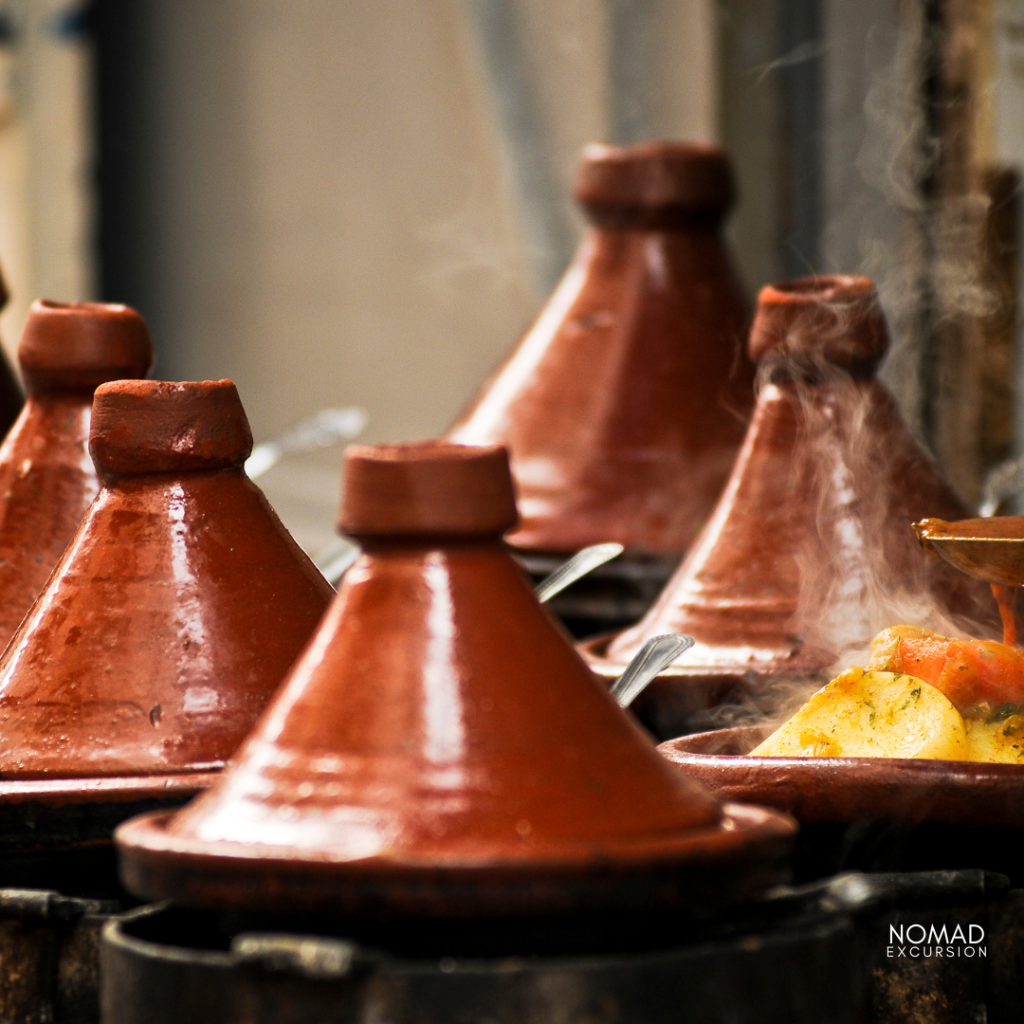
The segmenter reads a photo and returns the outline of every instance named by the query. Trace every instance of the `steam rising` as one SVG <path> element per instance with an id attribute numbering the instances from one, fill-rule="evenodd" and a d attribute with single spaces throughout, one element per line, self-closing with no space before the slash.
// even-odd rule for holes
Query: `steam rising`
<path id="1" fill-rule="evenodd" d="M 816 496 L 815 532 L 797 554 L 801 575 L 800 597 L 791 632 L 807 646 L 831 653 L 833 674 L 868 661 L 870 639 L 887 627 L 905 622 L 963 638 L 995 636 L 993 609 L 979 600 L 974 617 L 952 616 L 933 592 L 937 563 L 917 550 L 912 531 L 893 529 L 893 518 L 909 520 L 904 507 L 916 497 L 900 492 L 900 480 L 888 481 L 882 470 L 892 455 L 892 437 L 871 427 L 878 411 L 874 389 L 823 358 L 808 366 L 807 351 L 820 351 L 822 338 L 789 338 L 786 347 L 801 357 L 763 366 L 761 382 L 790 378 L 804 416 L 802 441 L 810 454 L 812 485 L 806 492 Z M 882 372 L 916 430 L 924 404 L 938 396 L 922 394 L 930 383 L 921 374 L 936 332 L 945 324 L 991 315 L 999 299 L 982 277 L 982 234 L 990 200 L 965 179 L 960 186 L 942 178 L 944 155 L 929 125 L 924 99 L 928 38 L 924 4 L 902 4 L 896 43 L 882 63 L 877 58 L 889 39 L 869 38 L 867 61 L 877 69 L 865 100 L 865 138 L 856 162 L 861 178 L 877 195 L 858 212 L 860 272 L 876 281 L 895 341 Z M 714 710 L 709 725 L 757 724 L 787 718 L 820 684 L 785 679 L 766 685 L 759 682 L 743 705 Z M 848 327 L 837 309 L 836 334 Z M 796 495 L 802 482 L 793 480 Z"/>
<path id="2" fill-rule="evenodd" d="M 868 663 L 871 639 L 887 626 L 909 623 L 957 637 L 993 636 L 995 605 L 984 590 L 920 550 L 910 522 L 938 510 L 927 506 L 951 502 L 928 455 L 912 438 L 885 387 L 861 373 L 851 373 L 824 356 L 852 345 L 864 307 L 836 304 L 823 307 L 809 326 L 806 319 L 761 363 L 759 387 L 782 386 L 794 397 L 802 413 L 797 458 L 792 460 L 790 488 L 795 500 L 814 500 L 814 527 L 799 543 L 796 556 L 800 572 L 799 600 L 788 631 L 808 650 L 820 651 L 830 667 L 818 680 L 759 677 L 741 703 L 708 711 L 706 728 L 775 723 L 790 716 L 820 685 L 847 667 Z M 939 595 L 952 584 L 973 587 L 975 617 L 953 615 Z"/>
<path id="3" fill-rule="evenodd" d="M 989 316 L 999 304 L 997 294 L 985 281 L 980 257 L 985 220 L 991 201 L 967 175 L 962 154 L 950 160 L 928 122 L 925 98 L 929 47 L 941 45 L 929 37 L 924 3 L 899 4 L 899 29 L 894 35 L 878 31 L 869 34 L 865 61 L 874 70 L 864 103 L 865 135 L 856 160 L 856 171 L 874 193 L 854 212 L 859 229 L 859 272 L 875 280 L 893 332 L 893 348 L 880 375 L 894 391 L 913 429 L 920 430 L 919 416 L 924 403 L 935 396 L 921 395 L 928 384 L 921 374 L 934 331 L 960 318 Z M 970 148 L 969 140 L 957 139 L 952 144 Z M 851 262 L 840 268 L 848 273 L 855 269 Z M 956 172 L 963 172 L 964 181 L 953 181 Z"/>

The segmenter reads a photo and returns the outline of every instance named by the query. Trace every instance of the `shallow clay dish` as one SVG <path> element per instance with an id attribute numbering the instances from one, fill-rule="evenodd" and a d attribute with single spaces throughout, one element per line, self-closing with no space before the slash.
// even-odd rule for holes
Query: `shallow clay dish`
<path id="1" fill-rule="evenodd" d="M 868 758 L 779 758 L 746 756 L 774 729 L 770 727 L 724 729 L 690 735 L 662 743 L 658 748 L 662 755 L 725 799 L 748 801 L 785 810 L 803 823 L 851 823 L 866 820 L 1024 829 L 1024 765 L 916 759 Z"/>

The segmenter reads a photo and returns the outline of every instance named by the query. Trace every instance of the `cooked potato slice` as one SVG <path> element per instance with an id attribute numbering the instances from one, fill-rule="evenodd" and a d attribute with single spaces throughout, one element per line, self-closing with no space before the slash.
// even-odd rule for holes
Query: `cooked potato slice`
<path id="1" fill-rule="evenodd" d="M 968 745 L 964 722 L 959 712 L 941 692 L 918 678 L 901 673 L 866 672 L 858 667 L 847 670 L 819 691 L 791 718 L 751 753 L 760 756 L 795 757 L 876 757 L 945 759 L 963 760 L 968 758 Z"/>
<path id="2" fill-rule="evenodd" d="M 1016 763 L 1024 763 L 1024 715 L 1012 714 L 999 720 L 987 721 L 975 718 L 967 718 L 965 722 L 968 744 L 968 752 L 967 759 L 974 761 Z"/>

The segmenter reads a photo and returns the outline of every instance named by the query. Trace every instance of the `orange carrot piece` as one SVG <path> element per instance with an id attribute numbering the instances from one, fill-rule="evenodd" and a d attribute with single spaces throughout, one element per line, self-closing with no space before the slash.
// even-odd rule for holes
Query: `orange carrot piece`
<path id="1" fill-rule="evenodd" d="M 883 630 L 872 642 L 872 656 L 868 670 L 902 672 L 913 675 L 936 687 L 961 711 L 981 701 L 996 706 L 1009 703 L 1024 703 L 1024 651 L 995 641 L 950 638 L 918 627 L 902 625 Z"/>

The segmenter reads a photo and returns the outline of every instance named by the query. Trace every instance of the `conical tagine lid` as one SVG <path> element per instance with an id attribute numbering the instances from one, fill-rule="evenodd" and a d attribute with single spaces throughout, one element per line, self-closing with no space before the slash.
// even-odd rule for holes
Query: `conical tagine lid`
<path id="1" fill-rule="evenodd" d="M 138 779 L 154 784 L 219 769 L 240 743 L 312 633 L 333 591 L 287 532 L 241 465 L 251 450 L 251 433 L 232 382 L 172 383 L 125 380 L 100 386 L 93 407 L 90 449 L 104 484 L 76 535 L 0 661 L 0 798 L 20 781 L 61 779 L 61 791 L 89 789 L 105 778 L 104 794 Z"/>
<path id="2" fill-rule="evenodd" d="M 748 434 L 725 493 L 701 537 L 647 616 L 636 626 L 609 642 L 587 645 L 595 666 L 612 675 L 650 636 L 675 631 L 692 634 L 698 642 L 670 671 L 701 677 L 755 681 L 769 674 L 817 673 L 827 670 L 843 652 L 864 650 L 875 632 L 896 622 L 957 615 L 994 621 L 994 604 L 986 587 L 960 575 L 919 548 L 910 524 L 928 514 L 960 519 L 967 511 L 903 421 L 890 392 L 872 376 L 888 345 L 887 327 L 872 283 L 865 278 L 820 276 L 764 288 L 749 343 L 752 356 L 760 361 L 764 380 Z M 646 701 L 678 702 L 672 681 L 661 679 Z M 664 730 L 655 711 L 645 715 L 660 735 Z"/>
<path id="3" fill-rule="evenodd" d="M 773 877 L 793 827 L 787 819 L 754 808 L 722 807 L 707 793 L 661 759 L 646 736 L 621 711 L 544 611 L 499 539 L 517 519 L 505 451 L 500 446 L 474 448 L 438 443 L 349 449 L 340 529 L 360 539 L 364 554 L 348 574 L 317 635 L 259 725 L 213 788 L 180 813 L 136 818 L 116 833 L 127 887 L 148 897 L 168 896 L 183 904 L 257 909 L 450 915 L 536 912 L 562 908 L 662 905 L 760 886 Z"/>
<path id="4" fill-rule="evenodd" d="M 31 306 L 18 351 L 28 401 L 0 449 L 0 649 L 6 645 L 66 548 L 99 489 L 98 477 L 87 449 L 93 394 L 97 386 L 110 380 L 145 377 L 154 357 L 146 324 L 139 314 L 126 306 L 89 303 L 64 304 L 39 299 Z"/>
<path id="5" fill-rule="evenodd" d="M 517 548 L 542 552 L 568 552 L 597 542 L 618 541 L 632 553 L 677 557 L 688 548 L 715 506 L 739 448 L 753 397 L 753 369 L 742 348 L 751 314 L 719 228 L 734 199 L 733 177 L 725 152 L 715 146 L 658 142 L 625 149 L 593 144 L 582 151 L 575 192 L 591 226 L 572 265 L 537 321 L 450 431 L 451 440 L 466 443 L 501 443 L 509 448 L 522 520 L 507 538 Z"/>

